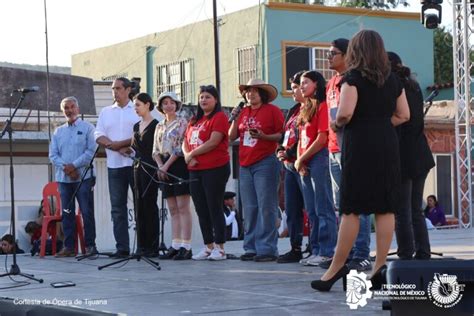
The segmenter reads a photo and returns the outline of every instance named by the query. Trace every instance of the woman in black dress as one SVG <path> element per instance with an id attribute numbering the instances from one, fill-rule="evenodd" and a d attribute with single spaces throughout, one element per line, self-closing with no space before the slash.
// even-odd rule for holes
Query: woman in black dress
<path id="1" fill-rule="evenodd" d="M 154 108 L 154 104 L 150 96 L 145 93 L 140 93 L 134 99 L 136 113 L 141 117 L 141 120 L 134 125 L 133 130 L 132 148 L 135 153 L 135 161 L 133 166 L 135 186 L 134 202 L 137 230 L 137 253 L 145 256 L 154 257 L 158 255 L 157 243 L 158 231 L 158 211 L 157 202 L 158 186 L 156 178 L 152 180 L 152 176 L 156 174 L 156 170 L 147 165 L 157 166 L 152 156 L 155 129 L 158 121 L 152 117 L 151 112 Z"/>
<path id="2" fill-rule="evenodd" d="M 429 171 L 435 164 L 432 154 L 424 134 L 423 96 L 419 84 L 412 78 L 410 69 L 402 64 L 400 57 L 396 53 L 388 52 L 388 56 L 391 63 L 392 72 L 398 76 L 404 86 L 410 110 L 410 120 L 399 127 L 399 135 L 401 170 L 401 203 L 400 210 L 395 215 L 395 228 L 398 247 L 397 253 L 400 259 L 404 260 L 417 259 L 429 259 L 431 255 L 429 238 L 425 220 L 422 210 L 422 203 L 425 180 Z"/>
<path id="3" fill-rule="evenodd" d="M 400 165 L 398 139 L 395 128 L 409 119 L 409 110 L 403 86 L 397 77 L 392 73 L 382 38 L 376 31 L 362 30 L 351 39 L 346 56 L 347 71 L 341 83 L 340 103 L 335 122 L 331 122 L 335 128 L 345 127 L 342 154 L 342 172 L 340 209 L 342 215 L 335 255 L 329 268 L 320 280 L 313 281 L 311 284 L 314 289 L 321 291 L 329 291 L 331 287 L 339 278 L 343 278 L 349 272 L 345 262 L 354 243 L 359 230 L 359 214 L 375 214 L 377 256 L 372 276 L 373 285 L 379 287 L 380 270 L 384 267 L 394 231 L 394 213 L 398 209 L 397 202 L 399 198 L 400 182 Z"/>

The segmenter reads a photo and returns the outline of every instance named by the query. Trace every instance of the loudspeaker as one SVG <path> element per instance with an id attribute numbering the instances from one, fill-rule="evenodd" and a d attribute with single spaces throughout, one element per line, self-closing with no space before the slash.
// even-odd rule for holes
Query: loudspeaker
<path id="1" fill-rule="evenodd" d="M 389 263 L 387 271 L 387 281 L 386 290 L 398 291 L 399 296 L 395 295 L 390 299 L 391 311 L 391 316 L 401 315 L 406 316 L 413 315 L 420 316 L 425 315 L 436 316 L 440 315 L 461 316 L 474 315 L 474 260 L 399 260 Z M 413 297 L 417 296 L 416 299 L 399 299 L 402 294 L 407 297 Z"/>

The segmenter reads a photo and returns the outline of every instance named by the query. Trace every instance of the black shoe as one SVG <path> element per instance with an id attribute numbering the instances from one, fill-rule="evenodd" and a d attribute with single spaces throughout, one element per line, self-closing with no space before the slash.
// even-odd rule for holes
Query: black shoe
<path id="1" fill-rule="evenodd" d="M 180 247 L 177 254 L 173 257 L 173 260 L 190 260 L 192 257 L 192 251 L 191 249 L 187 250 L 183 247 Z"/>
<path id="2" fill-rule="evenodd" d="M 119 259 L 128 257 L 131 254 L 129 253 L 131 252 L 122 250 L 118 250 L 116 251 L 110 255 L 109 256 L 110 258 L 114 258 Z"/>
<path id="3" fill-rule="evenodd" d="M 257 255 L 252 259 L 256 262 L 267 262 L 276 261 L 277 259 L 277 257 L 273 255 Z"/>
<path id="4" fill-rule="evenodd" d="M 356 258 L 358 259 L 352 259 L 347 265 L 349 270 L 356 270 L 360 272 L 363 271 L 368 271 L 372 269 L 372 265 L 370 261 L 367 259 L 360 259 Z"/>
<path id="5" fill-rule="evenodd" d="M 346 265 L 342 265 L 344 266 L 330 279 L 326 281 L 318 280 L 312 281 L 311 283 L 311 287 L 316 290 L 325 292 L 330 290 L 334 283 L 341 278 L 343 279 L 343 290 L 346 291 L 346 277 L 349 272 L 349 270 Z"/>
<path id="6" fill-rule="evenodd" d="M 240 259 L 242 261 L 253 261 L 256 256 L 256 254 L 254 253 L 246 253 L 242 255 L 241 254 Z"/>
<path id="7" fill-rule="evenodd" d="M 300 249 L 298 250 L 294 248 L 293 247 L 290 251 L 278 257 L 277 262 L 278 263 L 298 263 L 302 258 L 302 253 Z"/>
<path id="8" fill-rule="evenodd" d="M 382 287 L 382 285 L 387 283 L 386 278 L 387 265 L 383 265 L 371 276 L 370 280 L 372 283 L 372 287 L 370 288 L 371 292 L 373 290 L 380 290 Z"/>
<path id="9" fill-rule="evenodd" d="M 165 254 L 159 256 L 159 259 L 165 259 L 163 260 L 172 259 L 178 254 L 178 250 L 172 247 L 170 247 Z"/>

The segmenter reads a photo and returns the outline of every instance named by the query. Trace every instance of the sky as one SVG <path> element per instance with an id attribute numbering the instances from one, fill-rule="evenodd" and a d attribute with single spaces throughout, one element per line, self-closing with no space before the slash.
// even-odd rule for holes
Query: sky
<path id="1" fill-rule="evenodd" d="M 71 55 L 82 52 L 132 39 L 156 32 L 163 31 L 199 21 L 212 19 L 212 0 L 7 0 L 1 1 L 2 17 L 0 21 L 0 42 L 3 46 L 0 50 L 0 61 L 7 62 L 40 65 L 46 65 L 45 1 L 46 3 L 48 46 L 49 65 L 66 66 L 71 66 Z M 217 6 L 218 16 L 256 5 L 265 0 L 217 0 Z M 452 25 L 452 15 L 451 0 L 444 0 L 443 7 L 443 24 Z M 419 0 L 407 0 L 411 4 L 407 9 L 401 7 L 397 10 L 420 12 Z"/>

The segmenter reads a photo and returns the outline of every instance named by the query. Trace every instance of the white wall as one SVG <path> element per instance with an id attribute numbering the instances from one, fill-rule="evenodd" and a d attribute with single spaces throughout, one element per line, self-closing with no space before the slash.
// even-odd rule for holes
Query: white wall
<path id="1" fill-rule="evenodd" d="M 16 226 L 16 233 L 20 248 L 26 251 L 30 250 L 29 237 L 25 232 L 24 228 L 28 221 L 34 220 L 37 216 L 38 209 L 42 198 L 42 189 L 48 181 L 48 170 L 47 157 L 28 157 L 26 158 L 15 158 L 14 163 L 15 212 Z M 95 162 L 95 170 L 97 177 L 97 183 L 94 190 L 96 230 L 97 237 L 96 242 L 99 249 L 103 251 L 115 249 L 115 240 L 113 234 L 111 216 L 106 162 L 105 158 L 97 158 Z M 0 158 L 0 236 L 10 232 L 10 223 L 11 213 L 9 167 L 7 158 Z M 128 204 L 129 212 L 129 224 L 130 246 L 134 247 L 135 238 L 132 194 L 129 190 Z M 193 229 L 192 234 L 193 244 L 202 244 L 202 237 L 197 216 L 193 205 L 191 205 L 193 217 Z M 164 236 L 165 243 L 169 248 L 171 241 L 171 233 L 170 216 L 168 213 L 168 219 L 165 223 Z M 236 191 L 236 182 L 230 177 L 227 187 L 229 191 Z M 161 195 L 159 191 L 158 206 L 161 207 Z"/>

